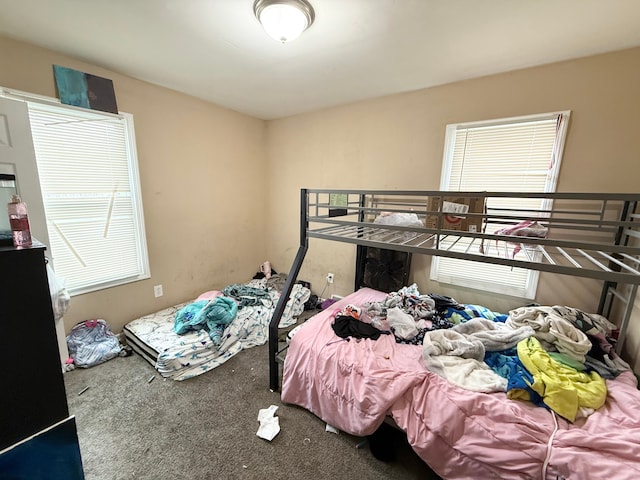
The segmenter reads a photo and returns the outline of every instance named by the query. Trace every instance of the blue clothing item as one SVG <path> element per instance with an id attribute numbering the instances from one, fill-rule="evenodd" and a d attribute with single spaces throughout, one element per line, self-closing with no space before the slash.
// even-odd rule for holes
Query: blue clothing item
<path id="1" fill-rule="evenodd" d="M 519 359 L 516 346 L 506 350 L 485 353 L 484 361 L 494 372 L 508 380 L 507 389 L 507 397 L 515 399 L 526 399 L 528 393 L 528 400 L 538 406 L 548 408 L 544 403 L 541 396 L 530 387 L 534 380 L 532 376 Z"/>
<path id="2" fill-rule="evenodd" d="M 236 316 L 238 309 L 238 305 L 233 299 L 224 296 L 209 300 L 200 300 L 187 305 L 177 312 L 174 325 L 174 332 L 178 334 L 183 334 L 191 330 L 199 331 L 203 329 L 208 332 L 210 338 L 214 345 L 219 346 L 221 342 L 223 332 L 226 327 Z"/>
<path id="3" fill-rule="evenodd" d="M 447 307 L 444 311 L 443 316 L 451 322 L 455 324 L 463 323 L 474 318 L 478 317 L 499 322 L 504 323 L 508 317 L 508 315 L 492 311 L 486 307 L 480 305 L 464 304 L 462 309 L 454 307 Z"/>

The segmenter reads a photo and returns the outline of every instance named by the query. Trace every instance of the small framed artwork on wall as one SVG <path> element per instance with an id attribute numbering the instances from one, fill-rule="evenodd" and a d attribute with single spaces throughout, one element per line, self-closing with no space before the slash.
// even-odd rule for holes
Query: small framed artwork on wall
<path id="1" fill-rule="evenodd" d="M 58 65 L 53 65 L 54 75 L 59 98 L 62 103 L 64 104 L 118 114 L 118 111 L 114 89 L 112 80 L 101 77 Z"/>

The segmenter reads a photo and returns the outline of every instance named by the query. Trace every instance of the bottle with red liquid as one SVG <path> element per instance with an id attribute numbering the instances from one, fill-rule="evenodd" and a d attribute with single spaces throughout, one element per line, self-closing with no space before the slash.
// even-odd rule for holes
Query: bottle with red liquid
<path id="1" fill-rule="evenodd" d="M 22 201 L 18 195 L 13 195 L 10 203 L 8 203 L 8 211 L 14 246 L 18 248 L 32 246 L 32 239 L 30 231 L 30 227 L 28 218 L 27 205 Z"/>

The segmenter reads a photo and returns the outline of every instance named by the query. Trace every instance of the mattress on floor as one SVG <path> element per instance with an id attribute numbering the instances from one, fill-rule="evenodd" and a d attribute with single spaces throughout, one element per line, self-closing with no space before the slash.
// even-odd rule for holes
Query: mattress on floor
<path id="1" fill-rule="evenodd" d="M 163 377 L 179 380 L 184 380 L 204 373 L 220 365 L 244 349 L 266 343 L 268 339 L 268 328 L 279 294 L 275 292 L 270 292 L 272 301 L 260 306 L 246 306 L 238 310 L 238 314 L 224 331 L 222 343 L 218 346 L 213 343 L 205 330 L 191 331 L 180 336 L 173 331 L 176 313 L 190 302 L 185 302 L 139 318 L 125 325 L 123 330 L 127 343 L 139 354 L 155 367 Z M 280 327 L 290 326 L 296 322 L 295 317 L 303 311 L 304 303 L 309 297 L 308 289 L 296 285 L 287 304 Z"/>
<path id="2" fill-rule="evenodd" d="M 136 352 L 155 367 L 159 354 L 167 348 L 175 344 L 177 335 L 173 332 L 173 327 L 176 313 L 190 302 L 185 302 L 139 318 L 124 326 L 123 331 L 127 344 Z"/>

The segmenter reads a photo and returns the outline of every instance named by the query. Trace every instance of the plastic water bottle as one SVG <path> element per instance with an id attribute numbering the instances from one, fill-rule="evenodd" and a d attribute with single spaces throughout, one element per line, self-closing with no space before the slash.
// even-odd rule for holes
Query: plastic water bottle
<path id="1" fill-rule="evenodd" d="M 30 247 L 32 244 L 32 239 L 30 231 L 30 227 L 28 218 L 27 205 L 22 201 L 18 195 L 13 195 L 10 203 L 8 203 L 8 211 L 14 246 L 18 248 L 25 247 Z"/>

